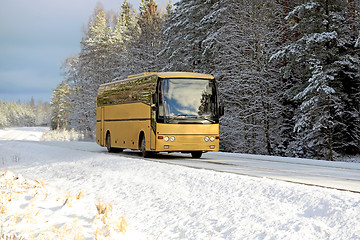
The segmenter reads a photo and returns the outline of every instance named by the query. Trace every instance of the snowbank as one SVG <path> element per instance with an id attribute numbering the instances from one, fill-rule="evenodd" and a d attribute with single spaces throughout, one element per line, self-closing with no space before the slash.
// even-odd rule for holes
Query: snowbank
<path id="1" fill-rule="evenodd" d="M 62 129 L 60 130 L 48 130 L 43 133 L 40 139 L 42 141 L 76 141 L 84 139 L 84 135 L 78 132 L 73 129 L 69 130 Z"/>
<path id="2" fill-rule="evenodd" d="M 95 203 L 91 212 L 92 218 L 86 219 L 82 219 L 83 211 L 88 211 L 85 207 L 88 200 L 83 192 L 75 194 L 69 192 L 65 194 L 60 194 L 52 189 L 47 187 L 45 182 L 39 179 L 34 181 L 24 178 L 21 174 L 17 175 L 10 171 L 6 171 L 0 174 L 0 215 L 2 232 L 0 235 L 0 239 L 82 239 L 86 238 L 105 239 L 132 239 L 137 236 L 128 232 L 125 236 L 127 224 L 125 216 L 117 216 L 112 210 L 112 205 L 102 201 Z"/>

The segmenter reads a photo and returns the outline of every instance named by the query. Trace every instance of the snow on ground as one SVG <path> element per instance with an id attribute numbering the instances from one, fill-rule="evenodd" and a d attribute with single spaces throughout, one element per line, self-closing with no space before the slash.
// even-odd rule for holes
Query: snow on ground
<path id="1" fill-rule="evenodd" d="M 76 142 L 69 144 L 53 142 L 17 141 L 1 140 L 0 145 L 0 216 L 2 228 L 2 234 L 24 236 L 30 239 L 81 239 L 82 235 L 86 239 L 113 239 L 360 239 L 360 194 L 295 184 L 278 181 L 196 169 L 153 162 L 136 159 L 137 155 L 108 154 L 94 143 Z M 95 205 L 107 206 L 107 210 L 100 214 Z M 0 129 L 0 139 L 4 135 Z"/>
<path id="2" fill-rule="evenodd" d="M 70 130 L 70 131 L 63 129 L 61 130 L 46 130 L 42 135 L 40 139 L 42 141 L 55 141 L 53 140 L 62 141 L 73 141 L 82 140 L 84 137 L 84 135 L 79 133 L 73 129 Z"/>
<path id="3" fill-rule="evenodd" d="M 14 128 L 0 129 L 0 140 L 22 140 L 35 141 L 39 141 L 41 137 L 46 130 L 48 130 L 48 127 L 17 127 L 19 128 Z"/>

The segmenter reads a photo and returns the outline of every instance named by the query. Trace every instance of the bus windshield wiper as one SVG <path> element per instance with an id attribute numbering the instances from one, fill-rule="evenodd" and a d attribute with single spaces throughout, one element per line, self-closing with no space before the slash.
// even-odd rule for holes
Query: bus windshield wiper
<path id="1" fill-rule="evenodd" d="M 185 121 L 186 123 L 190 123 L 188 122 L 189 120 L 198 119 L 198 116 L 191 114 L 179 114 L 169 117 L 164 118 L 167 119 L 167 123 L 173 123 L 175 121 Z"/>
<path id="2" fill-rule="evenodd" d="M 202 119 L 203 119 L 208 121 L 212 123 L 216 123 L 215 120 L 211 119 L 210 117 L 200 116 L 197 118 Z"/>
<path id="3" fill-rule="evenodd" d="M 178 115 L 166 118 L 168 123 L 170 123 L 177 120 L 195 119 L 200 120 L 205 120 L 211 123 L 215 123 L 217 122 L 209 117 L 203 116 L 199 116 L 191 114 L 178 114 Z"/>

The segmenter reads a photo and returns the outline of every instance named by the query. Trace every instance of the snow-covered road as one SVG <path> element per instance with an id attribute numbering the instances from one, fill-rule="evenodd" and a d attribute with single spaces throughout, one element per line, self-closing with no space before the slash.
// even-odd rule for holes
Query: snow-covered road
<path id="1" fill-rule="evenodd" d="M 257 177 L 273 179 L 316 186 L 320 186 L 324 187 L 351 191 L 360 193 L 360 163 L 338 162 L 333 162 L 317 160 L 266 156 L 243 154 L 221 153 L 205 153 L 201 159 L 195 159 L 187 158 L 180 154 L 173 154 L 169 156 L 161 155 L 156 158 L 150 160 L 202 169 L 206 169 Z"/>
<path id="2" fill-rule="evenodd" d="M 229 173 L 231 168 L 244 169 L 251 175 L 256 176 L 257 171 L 272 168 L 269 161 L 266 157 L 239 154 L 207 153 L 201 161 L 193 161 L 185 155 L 160 155 L 156 161 L 198 164 L 192 168 L 161 163 L 142 159 L 134 152 L 119 154 L 109 154 L 102 148 L 93 143 L 85 142 L 50 142 L 14 140 L 0 140 L 0 173 L 6 170 L 12 171 L 16 177 L 11 179 L 6 173 L 0 180 L 0 188 L 2 192 L 8 192 L 10 182 L 15 183 L 21 179 L 22 183 L 16 186 L 24 186 L 23 179 L 42 179 L 46 188 L 46 194 L 32 194 L 27 192 L 6 204 L 6 210 L 0 209 L 0 219 L 5 233 L 20 233 L 24 236 L 33 236 L 37 239 L 49 239 L 49 236 L 59 236 L 59 231 L 75 224 L 86 239 L 94 239 L 94 235 L 103 233 L 113 239 L 360 239 L 360 194 L 275 180 L 268 178 L 277 178 L 279 174 L 268 170 L 265 178 L 247 176 Z M 310 165 L 309 176 L 314 178 L 312 173 L 328 171 L 326 165 L 330 164 L 335 176 L 341 178 L 349 171 L 353 179 L 359 167 L 358 163 L 338 163 L 342 166 L 331 166 L 338 164 L 318 161 L 294 159 L 292 163 L 283 163 L 287 159 L 275 158 L 275 164 L 285 172 L 292 166 L 288 175 L 302 175 Z M 99 199 L 111 203 L 114 216 L 126 216 L 128 226 L 125 234 L 118 234 L 102 226 L 97 219 L 95 204 Z M 208 168 L 215 165 L 216 170 L 227 171 L 223 172 L 196 168 Z M 80 194 L 84 196 L 78 199 L 68 197 Z M 214 159 L 221 160 L 220 164 L 213 164 Z M 29 215 L 33 216 L 34 221 L 29 221 Z M 59 204 L 58 199 L 67 199 Z M 61 239 L 75 239 L 71 237 Z M 71 229 L 66 232 L 71 234 Z"/>
<path id="3" fill-rule="evenodd" d="M 205 153 L 201 159 L 193 159 L 187 154 L 174 153 L 170 154 L 158 154 L 153 158 L 144 159 L 135 151 L 125 151 L 121 153 L 112 154 L 112 155 L 157 162 L 194 168 L 211 170 L 255 177 L 265 178 L 309 185 L 349 191 L 360 193 L 360 163 L 348 162 L 334 162 L 318 160 L 293 158 L 230 153 L 212 152 Z M 95 143 L 86 142 L 74 144 L 73 142 L 40 142 L 41 144 L 62 146 L 60 147 L 108 154 L 105 148 L 101 148 Z"/>

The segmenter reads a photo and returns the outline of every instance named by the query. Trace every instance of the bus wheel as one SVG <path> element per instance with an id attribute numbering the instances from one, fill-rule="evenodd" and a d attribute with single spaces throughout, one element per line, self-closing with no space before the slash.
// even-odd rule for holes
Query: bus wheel
<path id="1" fill-rule="evenodd" d="M 111 137 L 109 131 L 106 136 L 106 147 L 109 153 L 110 152 L 116 153 L 123 152 L 123 149 L 121 148 L 117 148 L 111 147 Z"/>
<path id="2" fill-rule="evenodd" d="M 201 158 L 202 154 L 202 152 L 200 151 L 198 152 L 191 152 L 192 158 Z"/>
<path id="3" fill-rule="evenodd" d="M 151 156 L 151 152 L 147 151 L 146 150 L 145 137 L 142 137 L 141 144 L 140 148 L 142 156 L 145 158 L 149 157 Z"/>
<path id="4" fill-rule="evenodd" d="M 111 147 L 111 137 L 109 131 L 106 136 L 106 147 L 108 151 L 109 152 L 113 152 L 114 149 Z"/>

